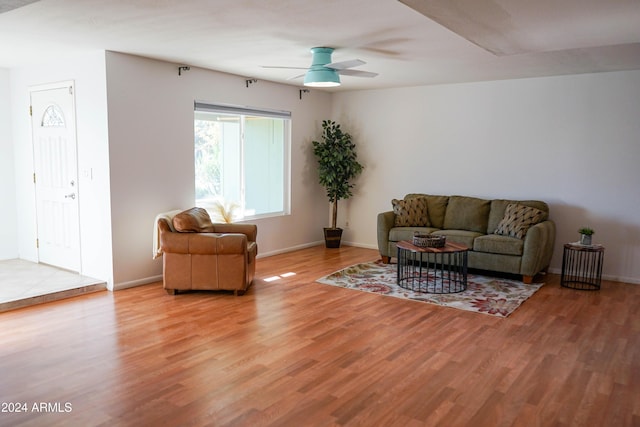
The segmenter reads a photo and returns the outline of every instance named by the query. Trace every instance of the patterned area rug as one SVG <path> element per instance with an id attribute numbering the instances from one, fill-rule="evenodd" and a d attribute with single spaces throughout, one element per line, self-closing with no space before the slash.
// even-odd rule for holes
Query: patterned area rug
<path id="1" fill-rule="evenodd" d="M 443 306 L 501 317 L 507 317 L 514 311 L 527 299 L 543 286 L 543 283 L 527 284 L 514 280 L 469 274 L 467 278 L 468 285 L 467 290 L 459 293 L 443 294 L 433 294 L 410 291 L 397 286 L 397 264 L 385 264 L 380 261 L 356 264 L 316 280 L 320 283 L 390 296 L 435 304 Z"/>

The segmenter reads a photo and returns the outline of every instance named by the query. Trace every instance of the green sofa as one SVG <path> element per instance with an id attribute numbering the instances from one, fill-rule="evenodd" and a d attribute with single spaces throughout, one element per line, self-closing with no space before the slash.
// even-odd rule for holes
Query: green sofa
<path id="1" fill-rule="evenodd" d="M 547 270 L 553 253 L 555 237 L 555 223 L 548 219 L 549 209 L 545 202 L 532 200 L 521 201 L 500 199 L 492 200 L 461 196 L 443 196 L 411 193 L 406 195 L 403 200 L 392 200 L 393 210 L 379 213 L 377 219 L 377 234 L 378 246 L 383 262 L 388 263 L 397 255 L 396 243 L 403 240 L 411 241 L 415 232 L 440 235 L 445 235 L 448 242 L 460 243 L 469 247 L 468 260 L 468 268 L 521 275 L 524 283 L 531 283 L 535 275 Z"/>

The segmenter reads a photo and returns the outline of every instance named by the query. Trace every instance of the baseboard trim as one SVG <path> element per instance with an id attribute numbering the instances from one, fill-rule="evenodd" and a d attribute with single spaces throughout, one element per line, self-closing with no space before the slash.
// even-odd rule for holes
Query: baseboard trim
<path id="1" fill-rule="evenodd" d="M 112 291 L 116 291 L 120 290 L 148 284 L 164 280 L 162 275 L 156 275 L 158 276 L 153 276 L 136 280 L 114 284 Z"/>
<path id="2" fill-rule="evenodd" d="M 323 239 L 322 241 L 318 241 L 296 246 L 273 251 L 258 255 L 257 258 L 273 256 L 276 255 L 286 253 L 317 246 L 326 244 Z M 376 245 L 371 245 L 356 243 L 357 242 L 342 241 L 341 244 L 343 246 L 350 246 L 363 248 L 368 249 L 378 249 Z"/>
<path id="3" fill-rule="evenodd" d="M 295 246 L 281 249 L 273 251 L 263 253 L 259 253 L 257 257 L 258 259 L 262 258 L 276 255 L 295 251 L 312 247 L 324 244 L 324 241 L 318 241 Z"/>
<path id="4" fill-rule="evenodd" d="M 349 246 L 362 248 L 369 249 L 373 249 L 377 250 L 379 246 L 375 245 L 365 244 L 354 242 L 347 241 L 343 241 L 342 244 Z"/>
<path id="5" fill-rule="evenodd" d="M 602 274 L 602 279 L 604 280 L 623 283 L 632 284 L 640 284 L 640 278 L 624 277 L 612 275 Z M 563 270 L 560 268 L 549 268 L 549 272 L 554 274 L 561 275 Z"/>

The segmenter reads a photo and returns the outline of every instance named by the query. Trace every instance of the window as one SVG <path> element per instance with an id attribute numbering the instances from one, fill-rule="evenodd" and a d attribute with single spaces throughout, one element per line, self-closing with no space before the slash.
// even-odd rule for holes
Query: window
<path id="1" fill-rule="evenodd" d="M 195 102 L 194 125 L 195 193 L 197 206 L 211 209 L 218 203 L 226 207 L 236 206 L 236 219 L 242 219 L 289 214 L 289 178 L 290 112 L 263 110 L 225 105 Z"/>

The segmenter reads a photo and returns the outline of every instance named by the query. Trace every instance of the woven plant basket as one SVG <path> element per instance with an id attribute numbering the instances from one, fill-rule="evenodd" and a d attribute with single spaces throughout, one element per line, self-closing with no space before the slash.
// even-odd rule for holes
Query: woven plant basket
<path id="1" fill-rule="evenodd" d="M 446 242 L 446 236 L 439 236 L 426 234 L 422 234 L 418 232 L 416 232 L 413 237 L 413 245 L 420 247 L 425 247 L 440 248 L 445 246 Z"/>

